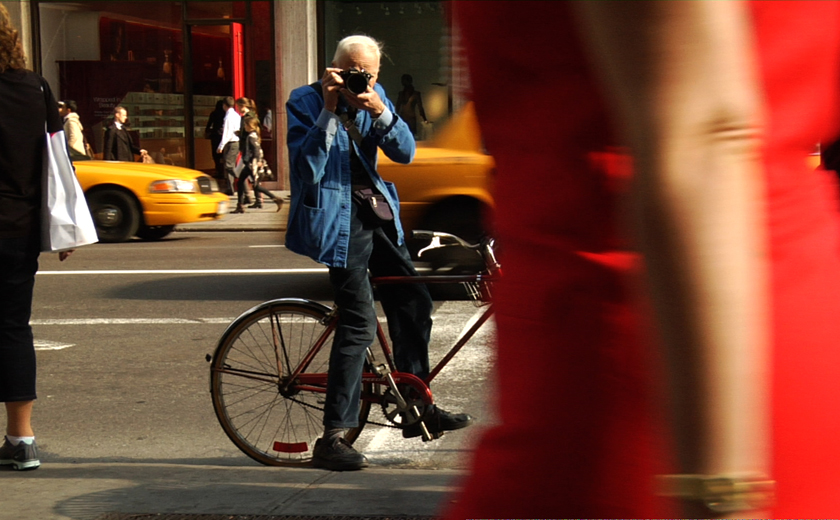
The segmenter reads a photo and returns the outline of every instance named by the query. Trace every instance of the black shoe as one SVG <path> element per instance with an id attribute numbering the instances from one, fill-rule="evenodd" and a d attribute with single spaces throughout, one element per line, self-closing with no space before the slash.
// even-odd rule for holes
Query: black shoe
<path id="1" fill-rule="evenodd" d="M 246 195 L 243 202 L 246 205 L 251 204 L 252 201 L 250 197 Z"/>
<path id="2" fill-rule="evenodd" d="M 344 438 L 339 437 L 334 442 L 330 443 L 321 438 L 316 441 L 313 453 L 312 463 L 313 467 L 326 469 L 334 471 L 350 471 L 359 470 L 368 466 L 366 458 L 352 447 Z"/>
<path id="3" fill-rule="evenodd" d="M 261 201 L 257 201 L 247 207 L 250 208 L 260 209 L 262 208 L 262 204 Z"/>
<path id="4" fill-rule="evenodd" d="M 424 422 L 430 434 L 435 434 L 464 428 L 472 424 L 473 419 L 470 415 L 463 413 L 451 413 L 435 406 L 425 415 Z M 410 438 L 422 436 L 422 430 L 419 422 L 405 427 L 402 433 L 404 438 Z"/>

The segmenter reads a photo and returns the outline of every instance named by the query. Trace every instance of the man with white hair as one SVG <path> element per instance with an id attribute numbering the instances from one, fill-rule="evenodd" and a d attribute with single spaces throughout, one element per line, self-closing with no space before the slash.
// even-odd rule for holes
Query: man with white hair
<path id="1" fill-rule="evenodd" d="M 381 44 L 368 36 L 355 35 L 340 40 L 332 63 L 319 82 L 293 90 L 287 103 L 288 127 L 287 141 L 291 168 L 291 202 L 286 244 L 289 249 L 327 265 L 340 317 L 331 352 L 324 415 L 325 434 L 315 444 L 312 465 L 336 471 L 361 469 L 367 465 L 364 457 L 343 438 L 344 430 L 358 425 L 361 380 L 366 350 L 374 340 L 377 320 L 368 272 L 375 276 L 417 275 L 410 258 L 399 219 L 399 203 L 395 187 L 381 178 L 376 170 L 378 148 L 394 162 L 411 163 L 416 145 L 406 122 L 399 118 L 377 79 L 380 67 Z M 398 370 L 424 378 L 429 374 L 428 346 L 431 330 L 432 301 L 424 284 L 393 284 L 377 288 L 386 315 Z M 423 419 L 431 434 L 466 427 L 473 419 L 467 414 L 454 414 L 435 408 Z M 380 196 L 387 210 L 377 217 L 353 194 L 365 189 Z M 402 429 L 404 438 L 422 435 L 419 422 Z"/>

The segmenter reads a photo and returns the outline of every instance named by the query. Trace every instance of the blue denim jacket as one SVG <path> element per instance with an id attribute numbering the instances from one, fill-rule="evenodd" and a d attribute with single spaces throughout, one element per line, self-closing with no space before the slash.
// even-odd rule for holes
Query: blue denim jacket
<path id="1" fill-rule="evenodd" d="M 394 185 L 383 180 L 376 171 L 377 148 L 381 148 L 387 157 L 396 162 L 406 164 L 412 162 L 415 151 L 415 141 L 407 124 L 396 115 L 392 103 L 387 99 L 383 88 L 377 83 L 374 88 L 388 108 L 376 121 L 365 111 L 358 111 L 355 123 L 363 137 L 361 151 L 350 137 L 335 114 L 323 109 L 324 101 L 321 93 L 307 85 L 293 90 L 286 105 L 288 125 L 287 141 L 290 163 L 291 197 L 290 212 L 285 243 L 288 249 L 331 267 L 346 267 L 350 231 L 351 195 L 350 146 L 357 147 L 357 152 L 378 191 L 384 195 L 393 212 L 399 243 L 404 241 L 403 232 L 399 218 L 399 201 Z M 374 165 L 369 165 L 365 157 L 373 157 Z"/>

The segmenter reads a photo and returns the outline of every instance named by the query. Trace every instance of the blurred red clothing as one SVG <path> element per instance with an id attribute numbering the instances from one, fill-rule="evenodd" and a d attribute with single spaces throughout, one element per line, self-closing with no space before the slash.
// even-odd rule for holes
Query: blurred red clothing
<path id="1" fill-rule="evenodd" d="M 465 42 L 476 106 L 485 144 L 497 161 L 496 233 L 502 247 L 505 276 L 496 291 L 498 307 L 498 410 L 503 424 L 484 434 L 463 491 L 447 515 L 451 518 L 644 517 L 673 515 L 672 505 L 654 496 L 653 475 L 673 472 L 666 424 L 659 412 L 657 393 L 665 390 L 644 308 L 632 290 L 637 262 L 622 227 L 620 203 L 625 176 L 604 166 L 603 153 L 618 144 L 612 136 L 611 121 L 578 38 L 567 2 L 457 2 L 452 2 Z M 767 221 L 771 248 L 773 363 L 773 477 L 778 481 L 776 517 L 835 517 L 840 508 L 840 337 L 840 237 L 834 176 L 808 170 L 805 159 L 817 143 L 836 137 L 839 122 L 837 99 L 840 88 L 840 2 L 753 2 L 751 6 L 768 124 L 766 131 Z"/>

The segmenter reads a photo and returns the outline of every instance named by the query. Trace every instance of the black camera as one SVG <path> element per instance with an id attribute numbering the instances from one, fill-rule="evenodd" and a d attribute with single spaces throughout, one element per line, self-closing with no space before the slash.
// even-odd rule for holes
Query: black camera
<path id="1" fill-rule="evenodd" d="M 338 73 L 344 82 L 344 86 L 351 92 L 357 95 L 364 93 L 367 90 L 370 80 L 373 76 L 369 73 L 363 70 L 358 70 L 354 68 L 351 68 Z"/>

